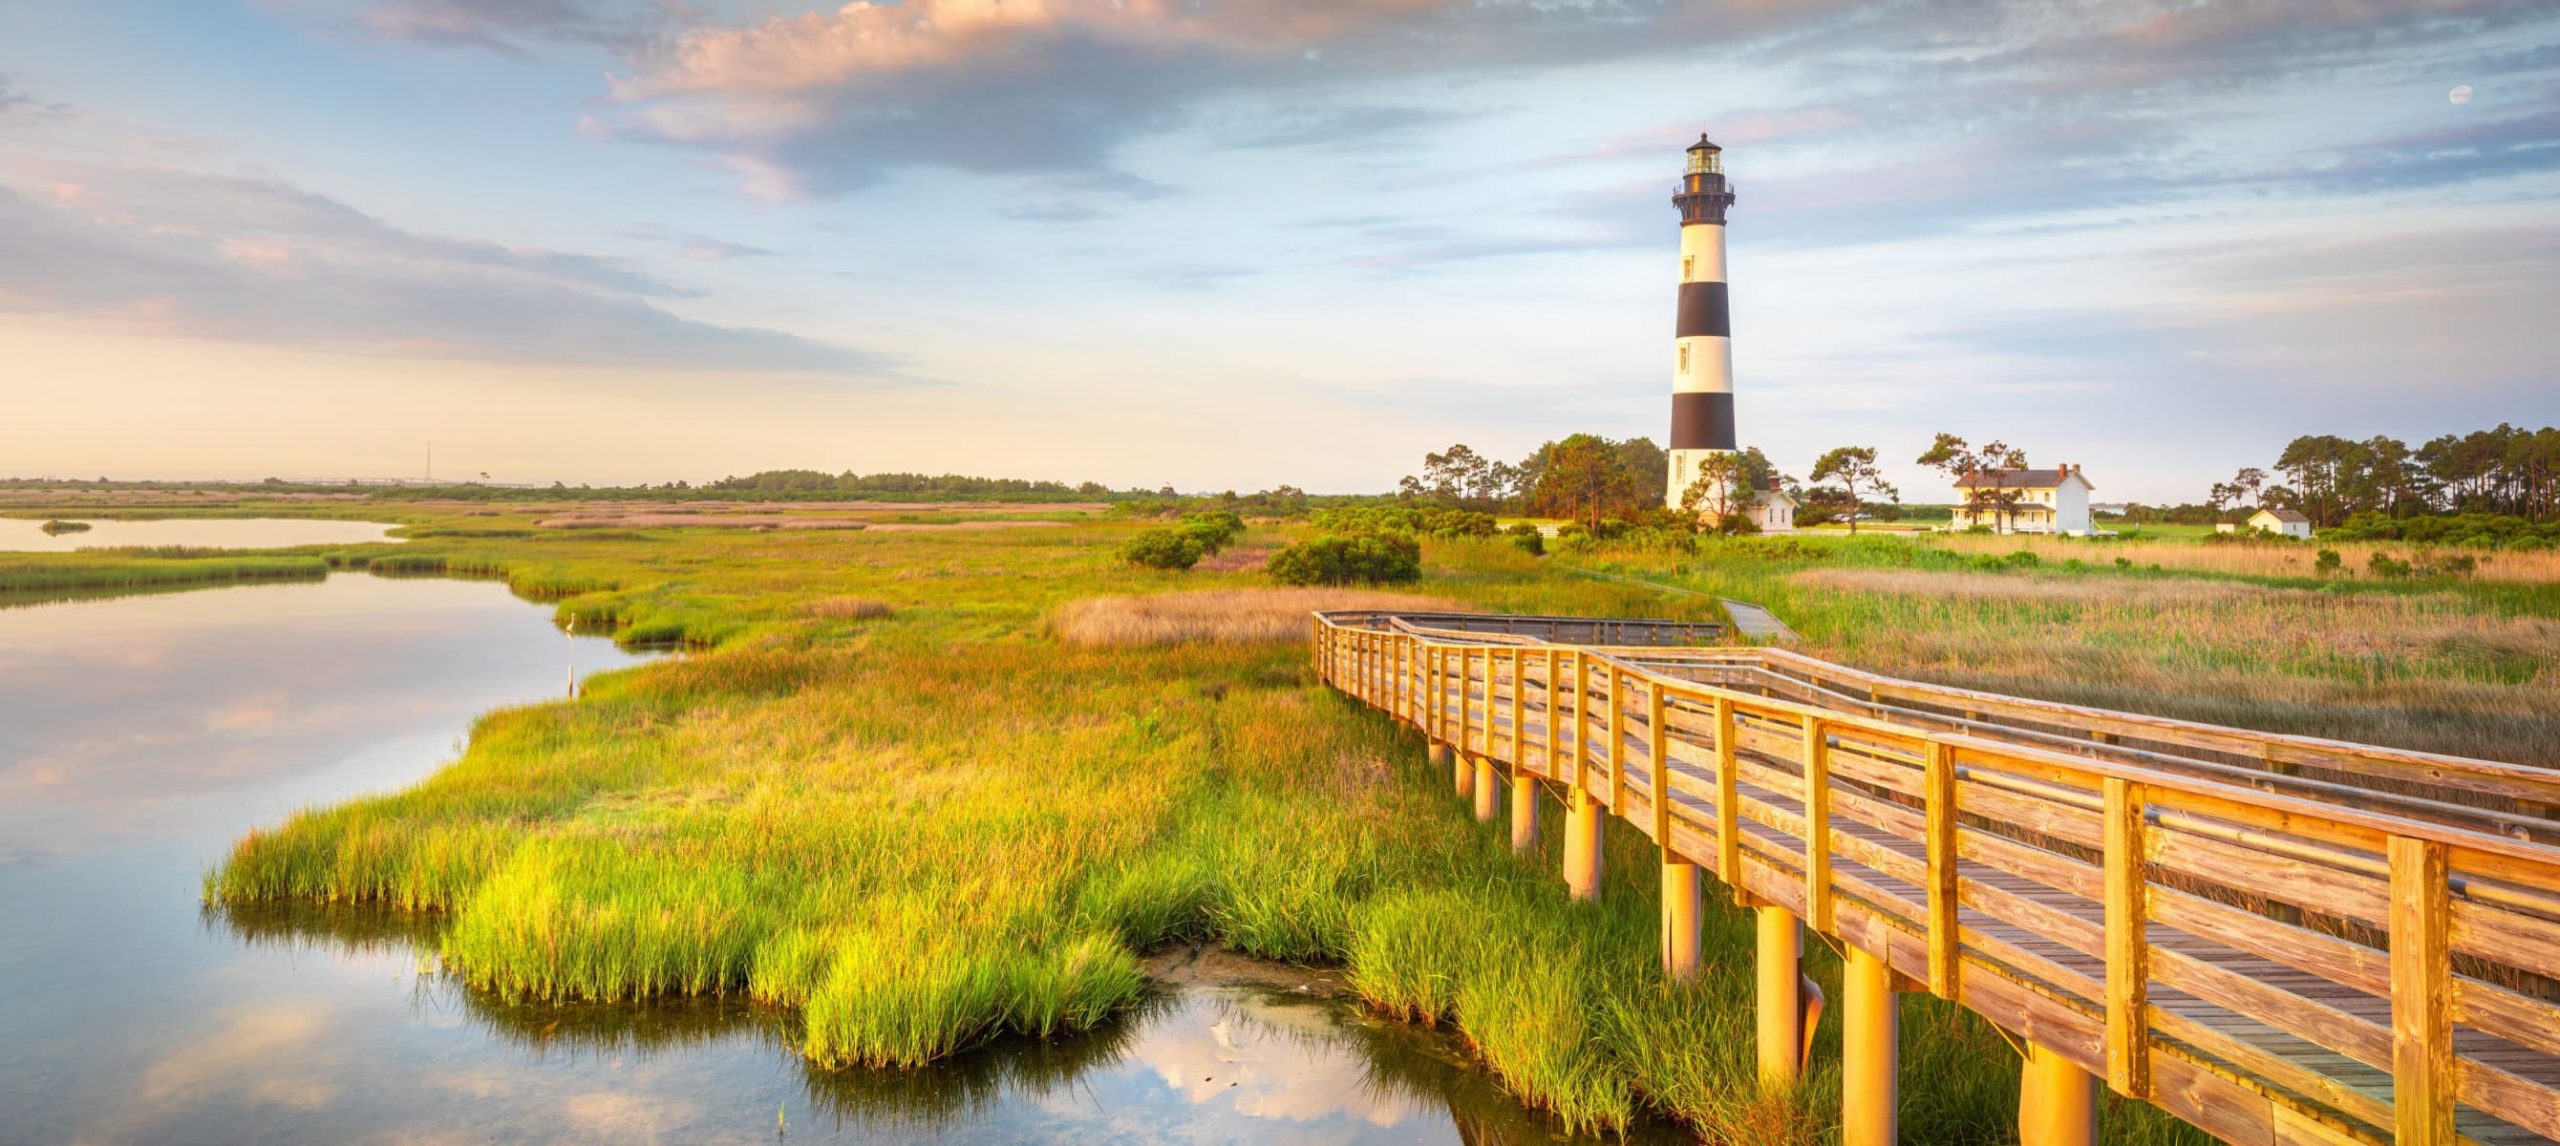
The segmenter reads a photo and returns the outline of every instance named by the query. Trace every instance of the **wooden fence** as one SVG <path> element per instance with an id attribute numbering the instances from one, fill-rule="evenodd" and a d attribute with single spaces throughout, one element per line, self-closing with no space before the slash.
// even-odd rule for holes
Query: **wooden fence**
<path id="1" fill-rule="evenodd" d="M 2099 1078 L 2231 1142 L 2532 1142 L 2560 1136 L 2560 796 L 2560 775 L 2513 765 L 2195 724 L 1901 681 L 1774 649 L 1665 647 L 1708 634 L 1634 623 L 1340 612 L 1316 616 L 1314 658 L 1323 680 L 1464 753 L 1591 798 L 1656 841 L 1666 861 L 1700 864 L 1750 903 L 1783 907 L 1823 934 L 1885 960 L 1898 980 L 1961 1004 Z"/>

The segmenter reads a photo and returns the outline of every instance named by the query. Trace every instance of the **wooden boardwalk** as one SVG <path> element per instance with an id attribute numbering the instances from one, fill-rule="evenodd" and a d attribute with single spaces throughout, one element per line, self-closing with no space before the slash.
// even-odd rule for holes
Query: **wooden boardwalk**
<path id="1" fill-rule="evenodd" d="M 1738 634 L 1756 643 L 1794 643 L 1798 635 L 1773 613 L 1761 606 L 1729 599 L 1718 599 Z"/>
<path id="2" fill-rule="evenodd" d="M 1894 680 L 1774 648 L 1673 647 L 1712 636 L 1712 625 L 1359 612 L 1318 615 L 1314 656 L 1323 680 L 1469 755 L 1593 799 L 1658 842 L 1666 862 L 1697 863 L 1750 903 L 1782 906 L 1836 940 L 1884 959 L 1903 984 L 1950 998 L 2132 1095 L 2234 1143 L 2540 1142 L 2560 1138 L 2560 773 L 2513 765 L 2188 723 Z"/>

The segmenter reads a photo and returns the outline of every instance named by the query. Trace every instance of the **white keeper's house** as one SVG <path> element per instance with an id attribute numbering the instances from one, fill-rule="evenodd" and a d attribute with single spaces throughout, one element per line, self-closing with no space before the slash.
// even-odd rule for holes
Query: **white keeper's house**
<path id="1" fill-rule="evenodd" d="M 1951 515 L 1950 529 L 1963 530 L 1979 525 L 2002 533 L 2088 535 L 2092 532 L 2089 495 L 2094 489 L 2076 464 L 2065 464 L 2049 469 L 2007 469 L 1967 473 L 1957 483 L 1958 504 Z"/>

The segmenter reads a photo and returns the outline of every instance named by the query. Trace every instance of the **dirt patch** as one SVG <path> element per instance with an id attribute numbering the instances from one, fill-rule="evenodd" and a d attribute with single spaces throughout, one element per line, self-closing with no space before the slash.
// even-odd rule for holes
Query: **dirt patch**
<path id="1" fill-rule="evenodd" d="M 1061 528 L 1068 524 L 1064 522 L 1028 520 L 991 520 L 986 521 L 939 523 L 879 522 L 869 523 L 868 528 L 873 531 L 888 532 L 961 531 L 976 530 L 996 530 L 1030 528 Z"/>
<path id="2" fill-rule="evenodd" d="M 1161 983 L 1183 986 L 1241 986 L 1283 991 L 1319 998 L 1345 998 L 1352 993 L 1342 970 L 1331 968 L 1310 968 L 1278 963 L 1239 954 L 1221 944 L 1195 945 L 1183 944 L 1143 957 L 1140 966 L 1148 978 Z"/>
<path id="3" fill-rule="evenodd" d="M 724 514 L 718 515 L 681 512 L 636 512 L 624 514 L 564 514 L 537 520 L 536 526 L 549 529 L 643 528 L 652 527 L 718 527 L 793 530 L 859 530 L 871 527 L 870 523 L 853 519 L 798 516 Z"/>
<path id="4" fill-rule="evenodd" d="M 1203 559 L 1194 566 L 1195 570 L 1211 572 L 1253 572 L 1263 570 L 1276 550 L 1268 547 L 1243 547 L 1226 549 Z"/>
<path id="5" fill-rule="evenodd" d="M 1088 646 L 1152 646 L 1189 642 L 1254 643 L 1306 640 L 1310 630 L 1310 613 L 1322 610 L 1388 609 L 1414 611 L 1473 612 L 1473 607 L 1445 599 L 1369 590 L 1309 588 L 1265 588 L 1090 598 L 1067 603 L 1050 616 L 1048 627 L 1062 642 Z"/>

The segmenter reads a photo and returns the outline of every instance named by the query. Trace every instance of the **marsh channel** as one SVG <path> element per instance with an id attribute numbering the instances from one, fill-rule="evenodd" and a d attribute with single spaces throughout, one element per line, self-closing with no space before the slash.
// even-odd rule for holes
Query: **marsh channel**
<path id="1" fill-rule="evenodd" d="M 438 919 L 344 906 L 222 912 L 200 906 L 201 877 L 239 836 L 305 807 L 410 784 L 456 754 L 478 712 L 561 697 L 570 678 L 645 660 L 598 637 L 565 637 L 546 614 L 495 583 L 340 574 L 319 581 L 0 608 L 0 920 L 0 1142 L 978 1142 L 1549 1142 L 1570 1140 L 1553 1121 L 1510 1100 L 1444 1034 L 1372 1018 L 1323 989 L 1325 975 L 1203 974 L 1202 955 L 1160 952 L 1151 965 L 1169 973 L 1145 1005 L 1098 1031 L 1057 1041 L 1004 1041 L 921 1071 L 814 1070 L 794 1049 L 793 1015 L 731 999 L 644 1004 L 515 1005 L 463 988 L 436 965 Z"/>

